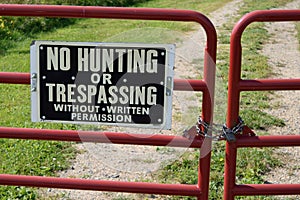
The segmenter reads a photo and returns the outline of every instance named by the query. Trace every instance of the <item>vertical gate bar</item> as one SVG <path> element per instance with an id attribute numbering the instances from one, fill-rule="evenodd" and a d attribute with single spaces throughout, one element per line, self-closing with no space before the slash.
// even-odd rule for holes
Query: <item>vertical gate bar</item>
<path id="1" fill-rule="evenodd" d="M 198 187 L 199 187 L 201 192 L 202 192 L 198 198 L 196 199 L 201 200 L 208 200 L 209 198 L 209 192 L 210 166 L 211 155 L 210 151 L 206 156 L 205 154 L 203 158 L 202 156 L 201 158 L 202 154 L 200 149 L 200 155 L 198 173 Z M 205 144 L 204 142 L 203 144 Z"/>
<path id="2" fill-rule="evenodd" d="M 203 94 L 202 113 L 203 120 L 208 123 L 212 122 L 214 98 L 215 70 L 216 57 L 217 39 L 216 31 L 214 26 L 206 16 L 198 12 L 189 10 L 168 9 L 148 8 L 127 8 L 84 6 L 68 6 L 38 5 L 16 5 L 2 4 L 0 7 L 0 15 L 5 16 L 31 16 L 54 17 L 88 18 L 109 18 L 118 19 L 155 20 L 178 21 L 191 21 L 199 23 L 204 28 L 207 37 L 204 61 L 204 79 L 205 85 L 200 82 L 200 86 L 195 90 L 204 90 Z M 200 162 L 198 168 L 198 188 L 200 188 L 198 198 L 204 200 L 208 199 L 209 191 L 210 163 L 211 140 L 205 140 L 205 150 L 200 150 Z M 23 79 L 21 83 L 26 83 Z"/>
<path id="3" fill-rule="evenodd" d="M 233 128 L 236 124 L 238 120 L 239 112 L 240 90 L 239 83 L 240 85 L 240 80 L 241 68 L 239 67 L 234 67 L 236 66 L 240 66 L 241 64 L 241 52 L 242 48 L 240 43 L 239 43 L 235 41 L 239 38 L 235 37 L 231 37 L 230 48 L 230 65 L 229 69 L 228 86 L 228 98 L 227 102 L 228 104 L 227 111 L 226 126 L 229 128 Z"/>
<path id="4" fill-rule="evenodd" d="M 202 119 L 209 124 L 212 124 L 213 120 L 214 101 L 215 83 L 216 57 L 216 53 L 209 50 L 208 46 L 205 51 L 204 60 L 204 80 L 207 85 L 207 89 L 203 91 L 202 114 Z M 204 199 L 202 200 L 208 199 L 209 195 L 210 170 L 211 152 L 212 140 L 209 138 L 205 138 L 201 147 L 200 154 L 198 174 L 198 184 L 202 192 L 202 197 L 197 199 Z M 207 134 L 210 135 L 212 134 L 210 130 Z"/>
<path id="5" fill-rule="evenodd" d="M 233 142 L 226 142 L 226 150 L 224 174 L 224 200 L 234 200 L 234 195 L 233 190 L 235 186 L 236 169 L 236 165 L 237 151 L 236 144 Z"/>
<path id="6" fill-rule="evenodd" d="M 243 32 L 250 23 L 255 22 L 261 22 L 284 21 L 300 21 L 300 10 L 264 10 L 260 11 L 255 11 L 247 14 L 242 17 L 233 28 L 230 40 L 230 63 L 228 85 L 228 103 L 226 121 L 227 128 L 232 128 L 237 124 L 239 113 L 240 92 L 243 91 L 266 90 L 270 90 L 275 88 L 275 90 L 294 89 L 299 89 L 299 79 L 295 79 L 289 80 L 285 79 L 271 80 L 241 80 L 241 66 L 242 52 L 241 39 Z M 235 195 L 233 191 L 236 186 L 235 179 L 236 169 L 237 144 L 240 138 L 237 138 L 237 142 L 231 142 L 233 143 L 226 142 L 225 176 L 224 185 L 224 200 L 233 200 Z M 268 146 L 263 144 L 259 144 L 262 146 Z"/>
<path id="7" fill-rule="evenodd" d="M 240 33 L 233 28 L 232 35 L 235 35 L 230 38 L 230 61 L 228 83 L 228 97 L 227 104 L 228 102 L 226 121 L 226 126 L 229 128 L 233 128 L 236 124 L 238 120 L 239 112 L 240 90 L 239 83 L 240 85 L 241 67 L 241 54 L 242 48 L 240 40 L 241 38 L 241 34 L 235 34 Z M 235 185 L 236 167 L 236 157 L 237 151 L 236 146 L 234 142 L 226 142 L 226 151 L 224 171 L 224 192 L 223 196 L 224 200 L 233 200 L 234 198 L 233 189 Z"/>

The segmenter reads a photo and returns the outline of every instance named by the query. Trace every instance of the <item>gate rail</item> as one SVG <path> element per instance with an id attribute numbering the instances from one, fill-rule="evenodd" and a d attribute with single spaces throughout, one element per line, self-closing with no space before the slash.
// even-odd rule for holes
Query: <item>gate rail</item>
<path id="1" fill-rule="evenodd" d="M 232 32 L 230 43 L 230 64 L 228 90 L 228 103 L 226 123 L 227 127 L 232 128 L 238 123 L 239 111 L 240 92 L 245 91 L 272 90 L 300 90 L 300 78 L 290 79 L 267 79 L 245 80 L 241 80 L 241 58 L 242 52 L 241 39 L 243 32 L 247 26 L 254 22 L 287 21 L 300 21 L 300 10 L 266 10 L 264 11 L 255 11 L 248 14 L 241 18 L 234 28 Z M 300 194 L 300 184 L 249 184 L 237 185 L 235 181 L 236 173 L 236 163 L 237 149 L 247 147 L 264 147 L 287 146 L 300 146 L 300 135 L 274 136 L 249 136 L 241 135 L 236 138 L 236 142 L 226 142 L 225 178 L 224 183 L 224 199 L 229 200 L 234 199 L 234 196 L 265 195 L 275 195 Z"/>
<path id="2" fill-rule="evenodd" d="M 24 5 L 0 4 L 0 16 L 23 16 L 46 17 L 95 18 L 129 19 L 142 20 L 154 20 L 177 21 L 196 22 L 204 28 L 207 38 L 204 59 L 204 76 L 203 80 L 184 80 L 178 79 L 174 81 L 174 90 L 202 91 L 203 95 L 202 112 L 202 119 L 209 124 L 212 118 L 212 112 L 214 100 L 214 92 L 215 70 L 217 37 L 215 28 L 209 19 L 202 14 L 194 11 L 186 10 L 142 8 L 127 8 L 105 7 L 81 6 L 62 6 L 40 5 Z M 194 185 L 176 184 L 143 183 L 141 182 L 128 182 L 66 178 L 62 178 L 31 176 L 0 174 L 0 184 L 7 185 L 18 185 L 38 187 L 46 187 L 91 190 L 140 193 L 194 196 L 200 199 L 208 199 L 210 164 L 210 153 L 206 153 L 205 155 L 201 156 L 198 171 L 198 184 Z M 109 132 L 83 132 L 79 135 L 85 138 L 85 141 L 98 142 L 106 142 L 108 138 L 112 143 L 146 145 L 188 147 L 199 148 L 204 146 L 210 149 L 211 144 L 211 140 L 205 140 L 200 136 L 195 137 L 193 141 L 181 136 L 153 135 L 148 136 L 144 134 L 140 138 L 131 136 L 123 133 Z M 24 128 L 14 128 L 0 127 L 0 138 L 14 138 L 27 139 L 48 140 L 81 141 L 76 131 L 66 130 L 44 130 Z M 0 83 L 19 84 L 30 84 L 30 73 L 6 72 L 0 72 Z"/>

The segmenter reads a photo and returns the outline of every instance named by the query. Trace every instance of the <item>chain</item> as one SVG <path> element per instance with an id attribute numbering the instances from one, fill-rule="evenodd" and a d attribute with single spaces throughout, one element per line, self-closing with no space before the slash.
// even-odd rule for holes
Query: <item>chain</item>
<path id="1" fill-rule="evenodd" d="M 217 124 L 210 125 L 207 123 L 203 121 L 201 117 L 198 117 L 196 128 L 197 132 L 197 134 L 207 138 L 211 138 L 210 139 L 218 141 L 220 137 L 220 135 L 216 135 L 208 134 L 211 132 L 219 132 L 219 129 L 215 127 L 217 127 L 217 126 L 221 127 L 221 125 Z"/>
<path id="2" fill-rule="evenodd" d="M 239 121 L 237 125 L 231 129 L 229 128 L 224 124 L 223 126 L 219 124 L 214 124 L 210 125 L 207 123 L 203 121 L 201 117 L 199 117 L 197 121 L 196 128 L 197 134 L 203 136 L 203 137 L 212 139 L 217 141 L 225 139 L 230 142 L 235 141 L 235 135 L 239 134 L 243 130 L 244 126 L 244 121 L 239 117 L 238 119 Z M 222 131 L 220 134 L 216 135 L 213 135 L 209 133 L 211 132 L 220 132 L 220 129 L 216 128 L 217 127 L 222 127 Z"/>
<path id="3" fill-rule="evenodd" d="M 235 135 L 239 134 L 243 130 L 244 126 L 244 122 L 241 118 L 240 116 L 238 119 L 239 121 L 237 125 L 231 129 L 229 128 L 224 124 L 222 130 L 222 136 L 221 134 L 222 139 L 225 139 L 229 142 L 234 142 L 236 140 Z"/>

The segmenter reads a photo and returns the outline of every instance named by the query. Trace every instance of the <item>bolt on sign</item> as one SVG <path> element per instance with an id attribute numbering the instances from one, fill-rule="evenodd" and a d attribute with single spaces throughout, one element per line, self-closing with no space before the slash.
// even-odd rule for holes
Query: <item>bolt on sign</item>
<path id="1" fill-rule="evenodd" d="M 46 121 L 106 125 L 131 126 L 147 128 L 171 129 L 172 96 L 173 84 L 174 53 L 176 46 L 169 44 L 101 43 L 75 42 L 42 41 L 34 41 L 30 47 L 31 65 L 31 102 L 32 122 Z"/>

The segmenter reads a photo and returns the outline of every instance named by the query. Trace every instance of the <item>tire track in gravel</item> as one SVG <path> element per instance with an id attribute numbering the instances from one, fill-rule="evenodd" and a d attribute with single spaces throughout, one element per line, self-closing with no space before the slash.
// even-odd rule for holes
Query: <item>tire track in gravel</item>
<path id="1" fill-rule="evenodd" d="M 266 27 L 268 31 L 272 36 L 262 50 L 262 54 L 268 57 L 268 63 L 272 67 L 274 74 L 275 72 L 274 78 L 300 78 L 300 69 L 299 65 L 300 61 L 299 42 L 297 37 L 297 33 L 294 22 L 277 22 L 275 23 L 266 23 Z M 272 127 L 267 131 L 272 135 L 279 135 L 300 134 L 300 91 L 276 91 L 271 97 L 272 99 L 270 103 L 271 108 L 265 111 L 283 120 L 287 124 L 283 127 Z M 284 166 L 276 168 L 266 175 L 265 180 L 271 183 L 300 183 L 300 147 L 282 147 L 275 150 L 275 152 L 283 162 Z M 279 9 L 300 9 L 300 0 L 296 0 Z M 299 195 L 295 196 L 291 196 L 290 198 L 300 199 Z M 279 198 L 286 199 L 287 196 Z"/>
<path id="2" fill-rule="evenodd" d="M 90 143 L 86 144 L 77 144 L 76 147 L 81 152 L 73 162 L 71 168 L 59 173 L 59 177 L 71 177 L 104 180 L 137 181 L 135 180 L 151 179 L 151 172 L 157 169 L 164 162 L 169 159 L 174 160 L 180 156 L 183 152 L 172 149 L 163 149 L 163 151 L 157 153 L 156 147 L 127 145 L 101 144 L 95 144 Z M 187 33 L 182 36 L 183 40 L 177 43 L 175 63 L 175 77 L 186 78 L 197 78 L 197 74 L 202 70 L 199 61 L 203 66 L 204 44 L 206 40 L 204 32 L 201 27 L 198 31 Z M 50 189 L 41 191 L 41 196 L 53 199 L 95 200 L 108 199 L 112 199 L 122 197 L 127 197 L 130 199 L 139 199 L 139 196 L 134 194 L 101 192 L 95 191 Z M 217 28 L 222 26 L 236 14 L 243 2 L 242 0 L 233 0 L 221 8 L 211 13 L 209 17 L 213 23 Z M 189 92 L 174 92 L 175 100 L 173 113 L 176 112 L 186 113 L 191 111 L 190 105 L 199 105 L 199 98 Z M 133 129 L 117 128 L 110 131 L 126 131 L 131 132 Z M 192 108 L 197 111 L 194 114 L 194 120 L 189 126 L 195 122 L 199 112 L 199 108 Z M 182 134 L 182 130 L 170 132 L 172 134 Z M 176 122 L 173 129 L 181 129 Z M 181 120 L 192 116 L 186 116 L 181 114 Z M 110 162 L 109 166 L 102 161 Z M 163 134 L 171 134 L 167 132 L 162 131 Z M 104 160 L 99 159 L 100 155 Z M 185 102 L 183 106 L 181 102 Z M 187 151 L 187 149 L 182 150 Z"/>

